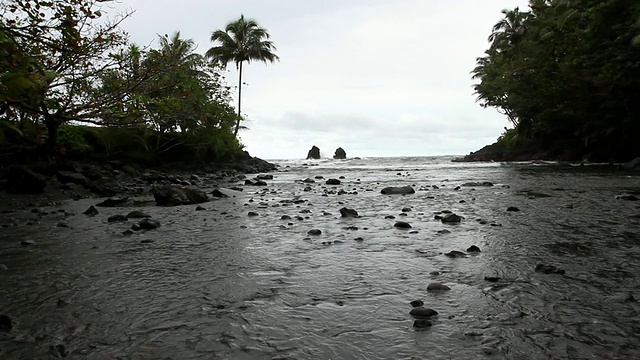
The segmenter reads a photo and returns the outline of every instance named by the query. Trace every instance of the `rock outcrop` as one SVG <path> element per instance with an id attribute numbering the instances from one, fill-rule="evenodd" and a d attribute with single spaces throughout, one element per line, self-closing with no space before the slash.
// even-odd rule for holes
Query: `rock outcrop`
<path id="1" fill-rule="evenodd" d="M 340 147 L 335 150 L 335 153 L 333 157 L 335 159 L 346 159 L 346 154 L 345 150 Z"/>
<path id="2" fill-rule="evenodd" d="M 306 159 L 320 159 L 320 149 L 314 145 L 309 151 L 307 156 Z"/>

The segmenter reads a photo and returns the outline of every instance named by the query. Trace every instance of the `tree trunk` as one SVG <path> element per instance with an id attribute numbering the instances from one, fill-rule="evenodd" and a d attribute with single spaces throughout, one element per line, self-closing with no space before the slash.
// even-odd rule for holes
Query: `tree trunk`
<path id="1" fill-rule="evenodd" d="M 238 111 L 236 123 L 236 127 L 234 132 L 234 136 L 237 137 L 237 133 L 238 133 L 241 120 L 241 108 L 242 78 L 242 62 L 240 62 L 238 67 L 239 71 L 239 78 L 238 99 Z"/>
<path id="2" fill-rule="evenodd" d="M 46 144 L 46 149 L 49 156 L 55 155 L 55 149 L 57 144 L 58 136 L 58 130 L 61 123 L 57 118 L 51 115 L 45 115 L 44 120 L 45 125 L 47 129 L 47 134 L 48 136 Z"/>

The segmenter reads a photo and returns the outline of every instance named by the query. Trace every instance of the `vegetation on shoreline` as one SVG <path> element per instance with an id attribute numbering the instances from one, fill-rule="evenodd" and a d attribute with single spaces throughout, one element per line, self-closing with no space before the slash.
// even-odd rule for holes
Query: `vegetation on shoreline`
<path id="1" fill-rule="evenodd" d="M 231 104 L 230 87 L 225 84 L 218 58 L 213 61 L 196 52 L 193 40 L 181 38 L 179 32 L 160 36 L 158 48 L 142 48 L 129 42 L 128 37 L 118 26 L 132 13 L 125 13 L 106 20 L 100 10 L 112 0 L 7 0 L 0 3 L 0 165 L 28 161 L 54 160 L 60 157 L 88 159 L 126 159 L 152 164 L 170 161 L 204 162 L 232 160 L 244 154 L 236 136 L 241 119 Z"/>
<path id="2" fill-rule="evenodd" d="M 490 46 L 483 57 L 477 58 L 477 66 L 473 71 L 473 77 L 479 81 L 474 88 L 482 107 L 494 107 L 507 116 L 512 126 L 499 139 L 497 149 L 511 149 L 519 155 L 570 160 L 588 159 L 597 161 L 628 160 L 639 155 L 640 127 L 640 2 L 624 0 L 587 0 L 579 1 L 557 0 L 530 0 L 528 12 L 517 9 L 503 11 L 504 18 L 495 25 L 489 38 Z"/>

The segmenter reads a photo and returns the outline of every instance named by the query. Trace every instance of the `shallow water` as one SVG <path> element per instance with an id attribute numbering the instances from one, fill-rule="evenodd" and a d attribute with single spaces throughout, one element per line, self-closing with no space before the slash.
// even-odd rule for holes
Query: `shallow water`
<path id="1" fill-rule="evenodd" d="M 160 228 L 127 236 L 121 234 L 133 223 L 107 223 L 108 215 L 127 213 L 134 208 L 99 208 L 101 214 L 91 219 L 81 213 L 97 199 L 72 201 L 45 210 L 56 213 L 44 216 L 28 213 L 3 214 L 0 223 L 18 222 L 18 226 L 0 228 L 0 262 L 9 268 L 0 272 L 0 313 L 9 315 L 16 322 L 11 333 L 0 333 L 0 359 L 39 359 L 58 355 L 55 345 L 63 345 L 68 358 L 75 359 L 613 359 L 640 358 L 640 280 L 640 208 L 637 202 L 615 199 L 616 194 L 640 192 L 640 177 L 600 166 L 571 167 L 548 163 L 453 163 L 446 157 L 426 158 L 370 158 L 341 161 L 280 161 L 281 168 L 265 188 L 248 187 L 234 197 L 205 203 L 206 211 L 195 211 L 195 206 L 157 207 L 150 204 L 138 207 L 162 223 Z M 428 330 L 414 330 L 409 301 L 420 299 L 439 313 Z M 450 210 L 464 217 L 460 225 L 445 225 L 434 219 L 434 211 Z M 411 185 L 418 191 L 411 195 L 380 195 L 382 187 Z M 332 179 L 344 176 L 341 185 L 305 184 L 299 181 L 317 175 Z M 483 252 L 454 260 L 443 254 L 452 250 L 463 251 L 476 244 Z M 564 275 L 534 272 L 541 262 L 567 271 Z M 430 282 L 446 283 L 452 290 L 438 293 L 426 292 Z M 340 218 L 340 207 L 356 208 L 361 218 Z M 493 187 L 456 187 L 468 181 L 491 181 Z M 397 219 L 411 223 L 411 230 L 392 227 Z M 20 246 L 25 238 L 37 241 L 35 246 Z M 485 275 L 502 277 L 498 282 L 484 281 Z M 306 235 L 313 228 L 323 231 L 319 236 Z M 55 227 L 62 218 L 70 228 Z M 520 212 L 506 212 L 508 206 L 517 206 Z M 25 225 L 25 216 L 39 221 Z M 293 220 L 279 219 L 288 214 Z"/>

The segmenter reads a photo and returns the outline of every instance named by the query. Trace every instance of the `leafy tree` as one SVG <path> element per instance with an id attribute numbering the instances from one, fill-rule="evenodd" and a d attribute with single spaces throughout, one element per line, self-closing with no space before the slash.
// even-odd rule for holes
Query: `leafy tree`
<path id="1" fill-rule="evenodd" d="M 279 58 L 274 52 L 276 49 L 272 42 L 269 34 L 264 28 L 260 27 L 256 21 L 252 19 L 245 19 L 243 14 L 239 19 L 226 25 L 225 30 L 217 30 L 212 33 L 210 40 L 218 45 L 211 48 L 204 54 L 209 58 L 225 66 L 231 61 L 235 63 L 239 73 L 237 121 L 235 128 L 234 135 L 237 136 L 241 121 L 242 67 L 245 61 L 249 63 L 253 60 L 261 61 L 265 63 L 279 60 Z"/>

